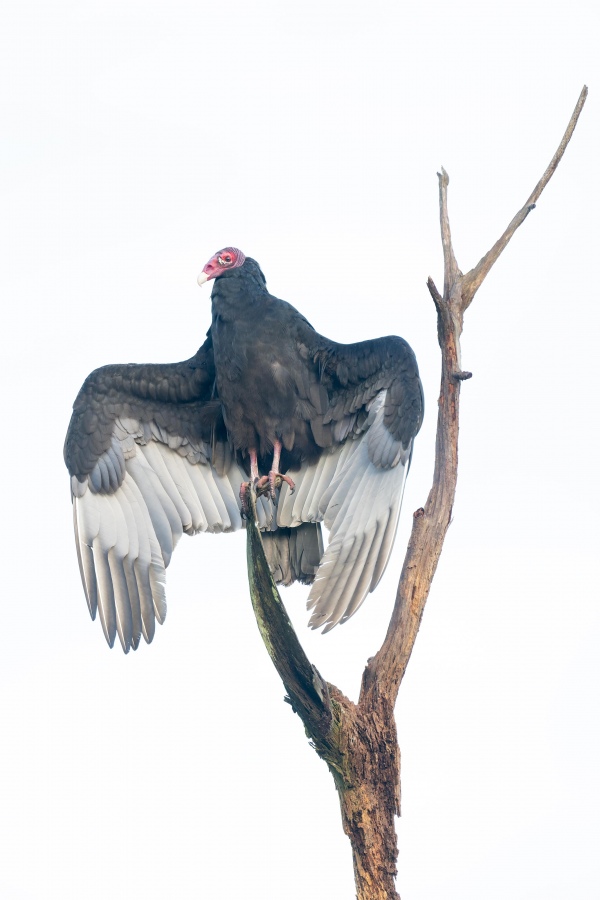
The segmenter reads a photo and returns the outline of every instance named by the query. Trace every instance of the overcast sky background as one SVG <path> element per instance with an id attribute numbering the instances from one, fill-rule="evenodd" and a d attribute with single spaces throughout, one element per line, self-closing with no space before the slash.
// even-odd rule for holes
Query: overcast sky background
<path id="1" fill-rule="evenodd" d="M 414 509 L 424 504 L 431 484 L 439 365 L 434 308 L 425 285 L 429 274 L 443 287 L 436 172 L 442 164 L 450 174 L 450 214 L 458 263 L 464 272 L 476 263 L 528 197 L 558 145 L 584 82 L 591 91 L 576 133 L 554 178 L 484 284 L 466 317 L 462 363 L 474 376 L 462 389 L 459 483 L 453 521 L 397 707 L 402 759 L 399 884 L 403 900 L 578 900 L 600 896 L 598 489 L 598 188 L 600 72 L 596 4 L 425 2 L 177 2 L 5 1 L 0 32 L 3 229 L 4 593 L 1 642 L 0 895 L 8 900 L 152 900 L 224 897 L 346 900 L 354 895 L 351 859 L 331 775 L 311 750 L 260 641 L 248 598 L 244 535 L 182 539 L 168 573 L 169 616 L 152 643 L 127 656 L 107 649 L 99 623 L 89 620 L 77 569 L 62 445 L 72 402 L 86 374 L 106 362 L 179 361 L 196 351 L 210 323 L 209 289 L 196 287 L 195 276 L 216 249 L 233 244 L 261 262 L 271 292 L 295 304 L 320 332 L 344 342 L 398 332 L 416 349 L 426 391 L 426 420 L 416 446 L 396 548 L 384 582 L 350 623 L 325 636 L 306 630 L 305 588 L 285 590 L 284 599 L 310 658 L 326 678 L 356 699 L 363 667 L 384 636 Z"/>

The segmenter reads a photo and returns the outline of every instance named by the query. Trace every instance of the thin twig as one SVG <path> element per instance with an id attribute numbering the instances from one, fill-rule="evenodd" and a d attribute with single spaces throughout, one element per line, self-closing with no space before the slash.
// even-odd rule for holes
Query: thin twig
<path id="1" fill-rule="evenodd" d="M 561 160 L 573 133 L 588 94 L 588 88 L 584 85 L 564 135 L 549 165 L 524 205 L 516 214 L 501 237 L 472 270 L 464 276 L 462 290 L 464 305 L 465 309 L 469 306 L 476 292 L 491 268 L 498 258 L 516 231 L 535 207 L 538 200 Z"/>

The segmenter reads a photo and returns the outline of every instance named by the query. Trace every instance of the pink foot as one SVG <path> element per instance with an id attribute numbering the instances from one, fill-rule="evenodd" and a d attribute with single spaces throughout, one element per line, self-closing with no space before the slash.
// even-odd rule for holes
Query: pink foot
<path id="1" fill-rule="evenodd" d="M 289 476 L 282 474 L 278 471 L 281 449 L 281 443 L 276 441 L 274 447 L 273 467 L 267 476 L 259 476 L 257 454 L 255 450 L 249 450 L 251 465 L 251 481 L 242 483 L 240 487 L 240 498 L 243 514 L 247 516 L 250 510 L 249 489 L 250 483 L 254 485 L 257 496 L 268 493 L 272 500 L 276 500 L 276 489 L 284 482 L 288 484 L 291 494 L 295 489 L 295 483 Z"/>
<path id="2" fill-rule="evenodd" d="M 295 489 L 295 484 L 290 477 L 273 470 L 271 470 L 268 475 L 269 491 L 272 500 L 276 499 L 275 498 L 276 479 L 279 478 L 281 482 L 287 483 L 290 489 L 290 493 L 293 493 Z"/>

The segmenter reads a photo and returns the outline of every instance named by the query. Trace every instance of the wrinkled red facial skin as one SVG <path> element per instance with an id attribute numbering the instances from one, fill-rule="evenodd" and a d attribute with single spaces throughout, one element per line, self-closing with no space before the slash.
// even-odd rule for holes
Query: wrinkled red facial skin
<path id="1" fill-rule="evenodd" d="M 202 271 L 208 276 L 208 280 L 215 278 L 222 274 L 226 270 L 239 267 L 245 262 L 245 256 L 239 249 L 231 247 L 226 247 L 215 254 L 204 267 Z"/>

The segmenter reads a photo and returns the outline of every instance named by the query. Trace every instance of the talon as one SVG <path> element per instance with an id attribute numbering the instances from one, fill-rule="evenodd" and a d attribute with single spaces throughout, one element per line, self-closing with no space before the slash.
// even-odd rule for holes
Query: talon
<path id="1" fill-rule="evenodd" d="M 288 476 L 277 471 L 272 470 L 269 474 L 269 482 L 272 487 L 273 492 L 272 497 L 274 500 L 274 490 L 276 486 L 281 487 L 281 483 L 283 482 L 287 483 L 290 489 L 290 493 L 294 493 L 295 488 L 295 484 L 293 480 Z M 279 479 L 279 483 L 277 486 L 277 479 Z"/>
<path id="2" fill-rule="evenodd" d="M 244 482 L 240 485 L 239 498 L 240 496 L 242 518 L 246 519 L 250 518 L 251 508 L 250 498 L 249 496 L 250 482 Z"/>
<path id="3" fill-rule="evenodd" d="M 273 502 L 276 498 L 276 489 L 281 487 L 283 482 L 287 483 L 290 488 L 291 493 L 294 493 L 295 485 L 292 479 L 288 476 L 274 470 L 270 470 L 268 478 L 269 488 L 269 494 Z M 261 480 L 267 480 L 266 478 Z"/>
<path id="4" fill-rule="evenodd" d="M 273 464 L 268 476 L 260 476 L 258 469 L 258 460 L 256 450 L 250 450 L 251 472 L 251 482 L 258 497 L 266 493 L 274 503 L 276 499 L 276 490 L 281 487 L 283 482 L 287 483 L 292 494 L 295 489 L 295 485 L 292 479 L 287 475 L 281 474 L 278 470 L 281 451 L 281 443 L 276 441 L 274 447 Z M 250 509 L 246 496 L 250 482 L 244 482 L 240 489 L 240 497 L 242 504 L 242 509 Z"/>
<path id="5" fill-rule="evenodd" d="M 274 493 L 276 485 L 280 487 L 282 482 L 286 482 L 290 488 L 290 492 L 294 493 L 295 485 L 293 481 L 289 476 L 282 474 L 278 472 L 282 448 L 281 441 L 276 440 L 274 444 L 274 450 L 272 468 L 269 474 L 269 479 L 271 487 L 271 496 L 274 501 L 275 498 Z M 275 484 L 278 478 L 280 479 L 279 485 Z"/>
<path id="6" fill-rule="evenodd" d="M 269 488 L 269 494 L 272 501 L 275 501 L 276 479 L 277 475 L 274 471 L 270 471 L 268 476 Z"/>
<path id="7" fill-rule="evenodd" d="M 291 494 L 293 494 L 295 490 L 295 484 L 293 480 L 289 476 L 285 475 L 281 475 L 282 480 L 286 482 L 288 484 L 290 491 Z"/>

